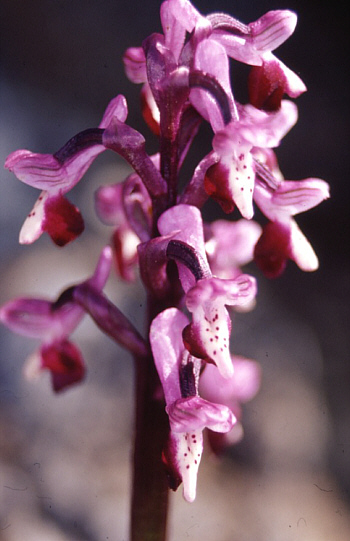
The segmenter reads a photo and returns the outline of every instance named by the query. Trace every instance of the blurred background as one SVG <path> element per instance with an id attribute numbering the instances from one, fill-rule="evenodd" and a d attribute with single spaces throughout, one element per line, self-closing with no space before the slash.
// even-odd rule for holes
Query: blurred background
<path id="1" fill-rule="evenodd" d="M 349 231 L 349 132 L 348 22 L 340 4 L 299 0 L 211 0 L 196 0 L 195 5 L 203 13 L 224 10 L 248 24 L 270 9 L 293 9 L 300 18 L 294 35 L 276 51 L 278 57 L 301 76 L 309 90 L 297 100 L 300 119 L 277 151 L 281 168 L 286 178 L 320 177 L 330 182 L 332 199 L 296 219 L 320 258 L 320 269 L 315 273 L 303 273 L 291 262 L 282 277 L 269 283 L 252 265 L 248 270 L 259 278 L 258 307 L 251 313 L 234 316 L 233 352 L 258 360 L 264 369 L 260 394 L 244 408 L 245 439 L 218 462 L 207 449 L 200 470 L 197 501 L 190 505 L 182 501 L 180 489 L 171 499 L 170 540 L 214 541 L 344 541 L 349 538 L 350 450 L 349 275 L 348 235 Z M 85 384 L 54 397 L 48 377 L 28 382 L 22 374 L 23 362 L 38 344 L 0 328 L 0 539 L 4 541 L 127 541 L 133 404 L 133 373 L 130 356 L 101 334 L 87 318 L 74 335 L 90 370 Z M 139 113 L 139 88 L 126 80 L 121 58 L 126 47 L 140 45 L 144 37 L 160 29 L 158 1 L 96 0 L 0 0 L 1 61 L 0 66 L 0 161 L 18 147 L 52 154 L 75 133 L 98 124 L 109 99 L 122 92 L 129 103 L 128 123 L 146 135 L 149 153 L 157 147 Z M 129 169 L 118 157 L 104 152 L 68 198 L 81 208 L 87 226 L 83 236 L 61 251 L 45 235 L 31 247 L 18 245 L 19 229 L 37 197 L 37 191 L 19 182 L 8 170 L 1 173 L 0 302 L 25 295 L 55 298 L 65 287 L 90 275 L 101 248 L 108 242 L 111 231 L 100 224 L 93 210 L 93 194 L 98 186 L 124 179 Z M 144 296 L 138 285 L 126 285 L 113 275 L 105 291 L 141 330 Z M 231 73 L 236 98 L 246 101 L 245 78 L 248 72 L 234 64 Z M 191 153 L 196 164 L 210 142 L 210 132 L 202 129 Z M 204 210 L 210 220 L 222 215 L 214 204 Z"/>

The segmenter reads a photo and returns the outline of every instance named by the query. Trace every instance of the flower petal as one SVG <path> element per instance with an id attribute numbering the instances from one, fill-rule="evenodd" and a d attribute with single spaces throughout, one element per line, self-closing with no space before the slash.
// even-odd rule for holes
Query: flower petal
<path id="1" fill-rule="evenodd" d="M 205 249 L 202 217 L 199 209 L 191 205 L 179 204 L 169 209 L 162 214 L 158 221 L 158 228 L 162 236 L 172 234 L 172 238 L 184 242 L 194 248 L 200 259 L 205 271 L 209 271 L 209 267 L 206 256 Z M 189 290 L 195 283 L 195 279 L 193 275 L 185 265 L 178 263 L 179 275 L 182 286 L 185 292 Z"/>
<path id="2" fill-rule="evenodd" d="M 24 336 L 36 338 L 45 338 L 50 332 L 55 323 L 55 320 L 51 310 L 51 302 L 42 299 L 20 298 L 12 300 L 5 304 L 0 309 L 0 321 L 13 331 Z"/>
<path id="3" fill-rule="evenodd" d="M 210 402 L 198 396 L 191 396 L 191 397 L 179 399 L 166 407 L 172 432 L 189 432 L 201 430 L 207 427 L 216 432 L 226 432 L 230 431 L 236 421 L 235 417 L 231 411 L 227 406 Z"/>
<path id="4" fill-rule="evenodd" d="M 253 66 L 248 78 L 249 100 L 254 107 L 268 111 L 277 111 L 281 106 L 282 98 L 285 93 L 294 98 L 298 96 L 303 92 L 306 91 L 306 87 L 299 77 L 275 57 L 271 54 L 270 56 L 265 55 L 264 60 L 261 66 Z"/>
<path id="5" fill-rule="evenodd" d="M 232 111 L 235 107 L 230 83 L 228 58 L 224 48 L 217 41 L 210 39 L 205 39 L 198 44 L 195 51 L 194 68 L 203 72 L 209 74 L 215 78 L 224 90 L 230 103 Z M 193 88 L 190 94 L 190 100 L 193 106 L 200 113 L 202 117 L 209 121 L 213 129 L 214 133 L 224 128 L 224 124 L 221 111 L 214 97 L 203 89 L 197 88 Z"/>
<path id="6" fill-rule="evenodd" d="M 256 282 L 254 278 L 243 274 L 233 280 L 222 280 L 218 278 L 201 279 L 186 295 L 186 303 L 188 310 L 192 313 L 193 321 L 191 325 L 185 329 L 184 336 L 185 345 L 195 357 L 208 358 L 216 364 L 223 377 L 230 378 L 233 374 L 233 368 L 229 350 L 229 340 L 231 328 L 231 321 L 224 305 L 243 305 L 253 300 L 256 294 Z"/>
<path id="7" fill-rule="evenodd" d="M 272 191 L 258 183 L 254 192 L 254 200 L 267 218 L 273 221 L 287 221 L 291 216 L 310 209 L 329 197 L 329 186 L 325 181 L 315 178 L 311 178 L 299 181 L 282 181 L 276 190 Z"/>
<path id="8" fill-rule="evenodd" d="M 124 67 L 127 76 L 132 82 L 137 83 L 143 83 L 147 81 L 146 60 L 144 52 L 142 47 L 129 47 L 125 52 L 123 56 Z"/>
<path id="9" fill-rule="evenodd" d="M 110 246 L 105 246 L 101 252 L 100 256 L 95 269 L 94 273 L 91 278 L 88 279 L 88 283 L 90 284 L 98 290 L 101 291 L 104 287 L 108 279 L 110 272 L 112 260 L 113 255 Z"/>
<path id="10" fill-rule="evenodd" d="M 186 31 L 184 25 L 180 22 L 178 17 L 178 13 L 172 11 L 169 6 L 170 2 L 167 0 L 161 4 L 160 11 L 161 21 L 163 30 L 165 37 L 165 44 L 168 48 L 173 54 L 176 61 L 178 61 L 180 54 L 184 44 Z"/>
<path id="11" fill-rule="evenodd" d="M 229 222 L 225 220 L 218 220 L 211 223 L 206 230 L 206 242 L 205 246 L 207 254 L 213 274 L 221 278 L 229 279 L 234 278 L 241 273 L 240 267 L 252 261 L 254 256 L 254 247 L 260 236 L 262 231 L 261 227 L 256 221 L 242 219 L 234 222 Z"/>
<path id="12" fill-rule="evenodd" d="M 137 262 L 137 248 L 140 243 L 140 239 L 128 225 L 122 225 L 113 232 L 112 240 L 115 252 L 115 257 L 118 273 L 123 279 L 130 282 L 134 281 L 136 277 L 135 266 Z"/>
<path id="13" fill-rule="evenodd" d="M 261 376 L 261 371 L 258 363 L 249 359 L 237 356 L 232 356 L 232 360 L 234 367 L 234 373 L 231 379 L 227 379 L 223 378 L 215 366 L 207 363 L 200 379 L 200 392 L 203 397 L 212 402 L 218 402 L 227 406 L 233 409 L 236 403 L 245 402 L 251 400 L 256 394 L 260 386 Z"/>
<path id="14" fill-rule="evenodd" d="M 150 330 L 150 341 L 155 363 L 164 392 L 166 404 L 169 405 L 181 397 L 181 393 L 179 377 L 179 369 L 184 349 L 184 345 L 182 339 L 182 332 L 188 321 L 186 316 L 176 308 L 169 308 L 159 314 L 152 322 Z"/>
<path id="15" fill-rule="evenodd" d="M 42 369 L 48 369 L 51 373 L 53 388 L 55 392 L 59 392 L 66 388 L 66 387 L 79 382 L 84 378 L 85 373 L 85 369 L 81 353 L 80 352 L 75 345 L 67 340 L 50 344 L 41 348 L 41 357 Z"/>
<path id="16" fill-rule="evenodd" d="M 14 173 L 18 179 L 27 184 L 42 190 L 47 190 L 54 194 L 68 192 L 80 180 L 97 156 L 105 150 L 102 141 L 102 135 L 101 130 L 111 123 L 113 118 L 123 123 L 127 115 L 127 107 L 125 98 L 120 94 L 111 101 L 107 107 L 99 128 L 85 130 L 72 138 L 58 151 L 54 154 L 40 154 L 25 150 L 18 150 L 10 154 L 5 161 L 5 167 Z"/>
<path id="17" fill-rule="evenodd" d="M 265 14 L 256 21 L 248 25 L 251 32 L 252 40 L 256 49 L 262 52 L 274 50 L 285 41 L 294 32 L 297 22 L 297 16 L 295 13 L 288 10 L 277 10 L 273 11 L 270 11 Z"/>
<path id="18" fill-rule="evenodd" d="M 192 32 L 196 24 L 198 24 L 202 19 L 206 19 L 197 11 L 189 0 L 169 0 L 168 3 L 169 8 L 176 20 L 183 25 L 187 32 Z"/>
<path id="19" fill-rule="evenodd" d="M 284 88 L 286 94 L 292 98 L 296 98 L 307 90 L 306 86 L 300 77 L 283 63 L 280 59 L 276 58 L 272 53 L 265 53 L 263 59 L 264 57 L 264 63 L 269 63 L 271 62 L 277 64 L 283 75 L 285 79 L 285 84 Z"/>
<path id="20" fill-rule="evenodd" d="M 123 201 L 122 197 L 123 193 L 123 182 L 99 187 L 95 193 L 95 208 L 98 216 L 103 223 L 107 225 L 121 225 L 125 220 L 125 216 L 123 208 Z"/>
<path id="21" fill-rule="evenodd" d="M 72 241 L 84 231 L 84 222 L 79 209 L 60 194 L 55 196 L 47 198 L 44 203 L 44 213 L 42 225 L 43 230 L 49 234 L 55 244 L 59 246 L 63 246 Z"/>
<path id="22" fill-rule="evenodd" d="M 290 258 L 298 265 L 300 269 L 304 271 L 311 272 L 317 270 L 319 266 L 318 259 L 310 243 L 301 231 L 296 223 L 293 219 L 291 222 L 290 251 Z"/>
<path id="23" fill-rule="evenodd" d="M 190 433 L 178 433 L 170 432 L 168 442 L 163 452 L 162 458 L 167 470 L 171 482 L 170 487 L 176 490 L 180 483 L 183 482 L 183 496 L 189 502 L 193 502 L 196 496 L 197 474 L 203 450 L 203 438 L 202 431 L 200 430 Z"/>
<path id="24" fill-rule="evenodd" d="M 290 228 L 289 223 L 271 222 L 264 226 L 262 234 L 255 247 L 254 258 L 257 265 L 267 278 L 276 278 L 282 274 L 286 267 L 287 260 L 290 256 Z"/>
<path id="25" fill-rule="evenodd" d="M 44 232 L 43 223 L 45 219 L 45 204 L 50 194 L 46 191 L 42 191 L 34 205 L 33 209 L 31 211 L 24 222 L 20 231 L 19 238 L 19 244 L 30 244 L 37 240 L 41 235 Z"/>
<path id="26" fill-rule="evenodd" d="M 323 180 L 315 178 L 309 178 L 301 181 L 284 181 L 273 194 L 271 200 L 272 204 L 279 208 L 286 215 L 291 216 L 308 210 L 316 206 L 330 196 L 329 189 L 329 185 Z"/>

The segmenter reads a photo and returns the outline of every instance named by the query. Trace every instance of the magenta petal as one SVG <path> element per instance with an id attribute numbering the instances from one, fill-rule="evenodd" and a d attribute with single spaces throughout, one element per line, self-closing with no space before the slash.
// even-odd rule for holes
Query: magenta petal
<path id="1" fill-rule="evenodd" d="M 79 382 L 84 378 L 85 373 L 85 369 L 81 353 L 74 344 L 66 340 L 51 344 L 47 346 L 43 346 L 41 350 L 41 355 L 42 369 L 48 369 L 51 373 L 53 389 L 56 392 L 62 391 L 66 387 Z"/>
<path id="2" fill-rule="evenodd" d="M 62 164 L 51 154 L 42 154 L 34 153 L 28 150 L 17 150 L 9 155 L 5 162 L 5 168 L 14 173 L 18 179 L 31 186 L 44 190 L 51 188 L 64 183 L 66 178 L 67 171 L 62 169 Z"/>
<path id="3" fill-rule="evenodd" d="M 98 290 L 101 291 L 105 285 L 108 279 L 111 267 L 112 259 L 113 256 L 111 248 L 109 246 L 105 246 L 101 252 L 100 256 L 93 275 L 88 281 L 90 284 Z"/>
<path id="4" fill-rule="evenodd" d="M 294 32 L 297 22 L 297 15 L 293 12 L 286 10 L 269 11 L 256 21 L 248 25 L 251 32 L 253 42 L 256 49 L 262 52 L 274 50 L 286 40 Z"/>
<path id="5" fill-rule="evenodd" d="M 197 355 L 203 358 L 208 358 L 216 364 L 223 378 L 230 378 L 233 374 L 233 368 L 229 350 L 229 342 L 231 327 L 231 322 L 225 305 L 243 305 L 252 301 L 256 294 L 256 282 L 253 277 L 243 274 L 232 280 L 222 280 L 218 278 L 201 279 L 186 295 L 186 306 L 192 314 L 193 321 L 190 327 L 184 335 L 186 346 L 193 355 Z"/>
<path id="6" fill-rule="evenodd" d="M 123 58 L 124 66 L 127 77 L 134 83 L 143 83 L 147 81 L 146 62 L 144 51 L 141 47 L 129 47 L 125 52 Z"/>
<path id="7" fill-rule="evenodd" d="M 235 417 L 227 406 L 210 402 L 198 396 L 178 399 L 167 407 L 167 411 L 169 418 L 172 432 L 189 432 L 201 430 L 207 427 L 216 432 L 229 432 L 236 421 Z"/>
<path id="8" fill-rule="evenodd" d="M 176 12 L 175 15 L 169 7 L 170 2 L 167 0 L 161 4 L 160 13 L 163 31 L 165 36 L 165 44 L 168 49 L 172 52 L 176 61 L 178 61 L 185 40 L 186 30 L 184 26 L 178 19 L 178 15 Z"/>
<path id="9" fill-rule="evenodd" d="M 56 193 L 59 191 L 66 192 L 73 188 L 79 181 L 85 173 L 97 156 L 106 149 L 102 144 L 91 144 L 86 149 L 73 151 L 70 149 L 73 153 L 66 157 L 58 158 L 59 152 L 54 155 L 34 153 L 27 150 L 18 150 L 9 155 L 5 163 L 5 167 L 15 174 L 19 180 L 38 189 L 50 191 Z"/>
<path id="10" fill-rule="evenodd" d="M 205 17 L 204 17 L 197 11 L 189 0 L 168 0 L 168 5 L 170 10 L 177 21 L 190 33 L 198 23 L 205 21 Z"/>
<path id="11" fill-rule="evenodd" d="M 150 330 L 150 341 L 155 363 L 165 396 L 166 404 L 169 405 L 181 397 L 181 392 L 179 378 L 179 369 L 184 349 L 182 338 L 182 333 L 183 329 L 188 323 L 187 317 L 176 308 L 169 308 L 162 312 L 153 320 Z"/>
<path id="12" fill-rule="evenodd" d="M 9 329 L 22 335 L 40 339 L 45 342 L 56 340 L 71 333 L 77 326 L 84 314 L 83 310 L 72 302 L 68 301 L 58 306 L 54 303 L 42 299 L 20 298 L 8 302 L 0 308 L 0 319 Z"/>
<path id="13" fill-rule="evenodd" d="M 158 229 L 162 235 L 172 235 L 172 238 L 186 243 L 194 248 L 199 256 L 204 267 L 209 273 L 209 267 L 206 256 L 205 249 L 202 218 L 199 208 L 190 205 L 180 204 L 165 211 L 160 217 L 158 221 Z M 192 273 L 183 265 L 179 262 L 178 266 L 179 270 L 179 275 L 183 289 L 186 292 L 196 283 Z"/>
<path id="14" fill-rule="evenodd" d="M 214 77 L 225 91 L 230 103 L 232 112 L 235 107 L 230 83 L 228 58 L 224 48 L 217 42 L 211 39 L 205 39 L 199 43 L 196 48 L 194 62 L 194 68 L 200 70 L 204 73 L 207 73 Z M 201 115 L 204 118 L 209 121 L 213 129 L 214 133 L 224 128 L 222 113 L 212 95 L 202 89 L 193 88 L 190 94 L 190 100 L 192 104 Z"/>
<path id="15" fill-rule="evenodd" d="M 45 205 L 45 213 L 42 226 L 44 231 L 48 233 L 57 246 L 63 246 L 73 240 L 83 232 L 84 228 L 84 221 L 78 208 L 61 195 L 59 195 L 48 198 Z"/>
<path id="16" fill-rule="evenodd" d="M 110 101 L 105 111 L 102 119 L 99 125 L 99 128 L 106 128 L 114 118 L 118 119 L 121 122 L 125 122 L 128 114 L 128 110 L 126 98 L 122 94 L 118 95 Z"/>
<path id="17" fill-rule="evenodd" d="M 242 219 L 234 222 L 230 222 L 223 220 L 218 220 L 213 222 L 207 227 L 206 234 L 207 241 L 205 245 L 206 251 L 213 274 L 219 277 L 228 279 L 234 278 L 241 273 L 240 267 L 248 263 L 253 260 L 254 252 L 254 248 L 261 234 L 262 230 L 261 226 L 255 221 Z"/>
<path id="18" fill-rule="evenodd" d="M 280 108 L 282 99 L 287 87 L 286 78 L 284 73 L 277 62 L 270 61 L 272 62 L 263 62 L 262 66 L 253 66 L 250 72 L 248 80 L 249 98 L 250 103 L 255 107 L 267 111 L 275 111 Z"/>
<path id="19" fill-rule="evenodd" d="M 279 207 L 281 214 L 284 213 L 290 216 L 306 211 L 316 206 L 330 196 L 329 191 L 329 185 L 323 180 L 315 178 L 311 178 L 299 181 L 284 181 L 273 194 L 271 199 L 272 205 Z"/>
<path id="20" fill-rule="evenodd" d="M 5 304 L 0 309 L 0 321 L 10 329 L 22 335 L 37 338 L 44 338 L 50 332 L 54 322 L 54 318 L 51 309 L 51 303 L 45 300 L 26 298 L 21 298 L 12 300 Z"/>
<path id="21" fill-rule="evenodd" d="M 55 195 L 59 192 L 66 193 L 80 180 L 97 156 L 105 150 L 102 141 L 101 129 L 107 127 L 114 118 L 123 123 L 127 115 L 127 105 L 124 96 L 120 95 L 111 101 L 107 107 L 101 122 L 99 129 L 86 130 L 78 134 L 71 139 L 55 154 L 44 154 L 36 153 L 26 150 L 18 150 L 10 154 L 5 161 L 5 167 L 14 173 L 20 181 L 39 189 L 49 191 Z"/>
<path id="22" fill-rule="evenodd" d="M 218 402 L 232 408 L 235 403 L 245 402 L 251 400 L 256 394 L 260 386 L 261 374 L 260 367 L 257 362 L 242 357 L 234 356 L 232 358 L 235 370 L 231 379 L 226 379 L 222 377 L 214 365 L 207 364 L 200 378 L 200 391 L 201 395 L 212 402 Z"/>
<path id="23" fill-rule="evenodd" d="M 116 184 L 108 185 L 99 187 L 95 194 L 95 208 L 98 215 L 102 222 L 108 225 L 121 225 L 125 220 L 125 216 L 123 206 L 123 183 L 118 183 Z"/>

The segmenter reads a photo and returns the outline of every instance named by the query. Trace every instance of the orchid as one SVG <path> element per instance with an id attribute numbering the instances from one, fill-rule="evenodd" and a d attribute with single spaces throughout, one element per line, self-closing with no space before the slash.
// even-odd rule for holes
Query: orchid
<path id="1" fill-rule="evenodd" d="M 41 347 L 29 357 L 25 371 L 29 377 L 39 374 L 43 370 L 49 370 L 51 374 L 53 389 L 58 392 L 73 384 L 80 382 L 84 378 L 85 368 L 81 353 L 78 349 L 68 338 L 79 324 L 84 316 L 85 312 L 68 292 L 64 293 L 54 302 L 43 299 L 29 298 L 21 298 L 10 301 L 0 308 L 0 320 L 12 330 L 22 335 L 41 340 Z M 111 262 L 111 249 L 107 246 L 102 252 L 93 276 L 85 282 L 98 291 L 102 290 L 108 278 Z"/>
<path id="2" fill-rule="evenodd" d="M 135 268 L 137 261 L 137 247 L 141 240 L 145 240 L 150 237 L 151 221 L 151 202 L 147 192 L 140 178 L 136 174 L 132 174 L 122 183 L 112 185 L 102 186 L 95 192 L 95 206 L 97 214 L 103 223 L 114 226 L 114 230 L 112 240 L 118 272 L 122 278 L 128 281 L 135 281 Z M 137 215 L 137 220 L 132 218 L 133 214 Z"/>
<path id="3" fill-rule="evenodd" d="M 178 239 L 194 249 L 199 271 L 195 270 L 188 259 L 185 263 L 180 253 L 173 249 L 172 256 L 177 262 L 179 269 L 179 276 L 186 295 L 185 299 L 186 305 L 193 318 L 192 323 L 184 329 L 184 338 L 185 344 L 190 353 L 198 357 L 209 360 L 217 365 L 220 372 L 224 377 L 232 377 L 232 365 L 229 354 L 229 342 L 231 327 L 231 321 L 225 305 L 244 305 L 250 302 L 256 295 L 256 284 L 254 278 L 243 274 L 231 280 L 225 280 L 211 276 L 206 256 L 201 215 L 197 208 L 184 205 L 178 205 L 164 212 L 157 223 L 161 234 L 171 235 L 171 240 Z M 197 282 L 194 282 L 197 274 Z"/>
<path id="4" fill-rule="evenodd" d="M 264 226 L 262 234 L 255 247 L 255 260 L 263 272 L 270 277 L 279 276 L 283 271 L 289 258 L 294 261 L 303 271 L 315 271 L 318 267 L 318 259 L 311 245 L 301 231 L 293 217 L 294 215 L 312 208 L 329 197 L 329 186 L 322 179 L 311 178 L 300 181 L 283 181 L 274 192 L 262 185 L 257 185 L 253 198 L 264 214 L 270 221 Z"/>
<path id="5" fill-rule="evenodd" d="M 253 215 L 253 195 L 255 184 L 255 164 L 251 151 L 253 147 L 265 149 L 278 146 L 281 139 L 291 128 L 297 120 L 296 108 L 292 102 L 284 101 L 280 110 L 275 113 L 267 113 L 260 111 L 249 105 L 243 109 L 240 121 L 231 123 L 221 131 L 216 134 L 213 140 L 213 148 L 219 156 L 219 162 L 207 170 L 205 181 L 205 188 L 208 194 L 218 201 L 226 212 L 231 212 L 236 204 L 244 218 L 251 219 Z"/>
<path id="6" fill-rule="evenodd" d="M 126 98 L 120 94 L 110 102 L 98 127 L 79 132 L 54 154 L 39 154 L 24 150 L 14 151 L 4 165 L 23 182 L 42 191 L 20 232 L 20 243 L 30 244 L 46 231 L 57 246 L 64 246 L 83 232 L 84 222 L 79 210 L 64 197 L 81 179 L 98 155 L 108 149 L 120 155 L 134 171 L 122 182 L 98 187 L 95 196 L 95 210 L 102 223 L 113 227 L 111 246 L 104 248 L 92 277 L 68 288 L 55 300 L 22 298 L 10 301 L 0 308 L 0 321 L 15 332 L 42 341 L 26 368 L 27 375 L 49 369 L 56 392 L 82 380 L 85 372 L 82 356 L 69 337 L 87 313 L 101 330 L 132 355 L 135 366 L 135 427 L 131 521 L 131 541 L 165 541 L 166 531 L 168 487 L 174 490 L 183 482 L 183 496 L 191 503 L 196 497 L 197 476 L 204 444 L 204 428 L 214 452 L 220 452 L 243 437 L 242 404 L 254 398 L 260 384 L 260 368 L 257 362 L 230 352 L 232 324 L 230 309 L 243 311 L 254 308 L 258 281 L 241 267 L 254 260 L 267 277 L 280 276 L 290 258 L 304 271 L 316 270 L 319 261 L 310 244 L 296 224 L 293 216 L 314 207 L 329 197 L 329 185 L 321 179 L 285 180 L 273 152 L 298 119 L 297 105 L 283 96 L 295 98 L 307 89 L 301 79 L 274 56 L 274 52 L 294 31 L 298 16 L 289 10 L 270 11 L 248 25 L 225 13 L 201 14 L 189 0 L 165 0 L 159 9 L 163 33 L 153 33 L 139 46 L 129 48 L 123 57 L 126 74 L 135 84 L 141 84 L 142 116 L 160 144 L 156 154 L 148 155 L 145 136 L 126 123 L 128 112 Z M 141 280 L 147 295 L 146 329 L 142 335 L 103 291 L 112 264 L 113 250 L 119 276 L 128 281 Z M 230 57 L 251 67 L 248 83 L 249 104 L 237 102 L 230 78 Z M 202 122 L 208 123 L 212 131 L 212 149 L 195 163 L 190 149 Z M 202 209 L 210 197 L 231 215 L 230 221 L 221 219 L 204 223 Z M 269 223 L 253 221 L 255 204 L 259 209 Z M 185 159 L 190 162 L 190 173 L 183 173 Z"/>
<path id="7" fill-rule="evenodd" d="M 198 467 L 202 456 L 203 444 L 202 430 L 206 427 L 218 432 L 228 432 L 237 420 L 227 406 L 206 401 L 198 395 L 198 378 L 200 366 L 200 360 L 193 357 L 186 352 L 182 340 L 182 332 L 188 321 L 185 315 L 175 308 L 171 308 L 161 313 L 153 320 L 150 331 L 150 340 L 156 366 L 165 396 L 166 405 L 171 430 L 168 443 L 163 455 L 163 459 L 172 477 L 172 482 L 175 487 L 182 481 L 184 486 L 184 496 L 186 500 L 191 501 L 195 500 Z"/>
<path id="8" fill-rule="evenodd" d="M 248 304 L 256 295 L 256 283 L 253 277 L 243 274 L 232 280 L 222 280 L 218 278 L 200 280 L 186 295 L 186 306 L 192 314 L 193 322 L 185 329 L 184 340 L 189 351 L 195 353 L 202 358 L 206 358 L 215 363 L 221 375 L 225 378 L 230 378 L 233 374 L 233 368 L 229 354 L 229 340 L 231 328 L 231 320 L 225 306 L 230 305 L 238 306 Z"/>
<path id="9" fill-rule="evenodd" d="M 87 130 L 74 137 L 54 155 L 33 153 L 27 150 L 18 150 L 9 155 L 5 163 L 5 167 L 14 173 L 20 181 L 34 187 L 43 190 L 23 225 L 20 234 L 20 243 L 27 244 L 31 243 L 38 239 L 45 230 L 57 245 L 62 246 L 76 238 L 84 230 L 84 224 L 80 211 L 62 196 L 69 191 L 78 183 L 93 161 L 105 148 L 102 144 L 100 132 L 110 123 L 114 116 L 122 122 L 127 118 L 127 106 L 124 96 L 118 96 L 108 104 L 98 130 Z"/>
<path id="10" fill-rule="evenodd" d="M 217 220 L 205 226 L 205 251 L 213 274 L 221 278 L 229 279 L 235 278 L 242 273 L 241 267 L 253 260 L 254 256 L 254 248 L 262 232 L 262 228 L 256 221 L 241 219 L 231 222 L 221 220 Z"/>
<path id="11" fill-rule="evenodd" d="M 199 390 L 202 396 L 208 400 L 221 403 L 229 407 L 234 414 L 237 420 L 232 430 L 227 433 L 215 433 L 209 430 L 209 441 L 214 452 L 220 454 L 229 446 L 240 441 L 243 437 L 244 431 L 242 423 L 242 404 L 253 399 L 260 387 L 261 373 L 259 364 L 249 359 L 235 355 L 231 355 L 231 360 L 234 367 L 234 372 L 231 378 L 223 378 L 214 365 L 207 364 L 200 379 Z"/>
<path id="12" fill-rule="evenodd" d="M 202 16 L 193 6 L 189 0 L 169 0 L 170 11 L 177 20 L 188 32 L 197 31 L 208 36 L 222 45 L 225 49 L 227 55 L 241 62 L 255 66 L 261 66 L 272 63 L 282 72 L 285 80 L 285 91 L 292 97 L 297 97 L 307 89 L 299 77 L 274 56 L 272 52 L 287 39 L 294 31 L 297 21 L 296 13 L 286 10 L 270 11 L 256 21 L 246 25 L 230 16 L 222 13 L 213 13 L 206 17 Z"/>

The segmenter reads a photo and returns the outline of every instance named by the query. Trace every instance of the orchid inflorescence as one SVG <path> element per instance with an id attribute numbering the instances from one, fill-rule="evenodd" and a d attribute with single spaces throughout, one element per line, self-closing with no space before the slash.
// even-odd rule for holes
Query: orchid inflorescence
<path id="1" fill-rule="evenodd" d="M 297 108 L 294 102 L 283 98 L 285 94 L 294 99 L 307 89 L 302 80 L 272 53 L 293 33 L 297 20 L 295 13 L 285 10 L 271 11 L 247 25 L 224 13 L 200 14 L 188 0 L 166 0 L 161 5 L 160 14 L 163 33 L 154 33 L 144 40 L 142 47 L 129 48 L 124 55 L 125 72 L 131 81 L 141 85 L 142 113 L 147 124 L 159 140 L 159 152 L 151 157 L 146 153 L 144 136 L 127 124 L 128 106 L 124 96 L 119 95 L 110 102 L 98 127 L 79 132 L 52 156 L 19 149 L 8 156 L 5 166 L 24 182 L 42 191 L 20 230 L 20 243 L 31 244 L 45 231 L 58 246 L 64 246 L 83 232 L 84 224 L 80 211 L 64 196 L 78 183 L 97 156 L 108 148 L 122 156 L 134 170 L 123 182 L 98 188 L 95 199 L 96 211 L 101 221 L 114 227 L 111 245 L 103 248 L 93 277 L 66 290 L 54 301 L 26 298 L 10 301 L 1 308 L 0 320 L 15 332 L 41 340 L 41 346 L 25 365 L 27 373 L 50 370 L 54 390 L 59 391 L 82 380 L 85 372 L 82 354 L 68 338 L 87 312 L 101 329 L 132 353 L 139 364 L 150 361 L 155 364 L 162 390 L 152 399 L 164 401 L 168 420 L 168 436 L 162 455 L 171 488 L 176 489 L 182 481 L 184 496 L 189 502 L 195 500 L 197 473 L 203 447 L 203 430 L 217 434 L 214 446 L 216 450 L 242 437 L 240 403 L 251 399 L 259 388 L 260 370 L 256 362 L 230 354 L 231 319 L 227 307 L 253 308 L 257 290 L 255 278 L 242 272 L 241 267 L 253 259 L 267 277 L 276 277 L 282 273 L 288 260 L 293 260 L 302 270 L 312 271 L 318 268 L 318 260 L 310 244 L 297 225 L 293 216 L 317 205 L 330 196 L 327 183 L 315 177 L 297 181 L 283 179 L 273 150 L 297 121 Z M 113 253 L 120 277 L 130 281 L 135 279 L 137 268 L 148 295 L 151 316 L 148 325 L 148 336 L 143 337 L 102 291 L 111 270 Z M 213 130 L 212 150 L 192 168 L 193 175 L 179 191 L 179 172 L 203 120 L 209 124 Z M 230 81 L 230 59 L 252 66 L 248 80 L 249 104 L 242 105 L 235 100 Z M 225 213 L 232 213 L 236 220 L 203 223 L 201 209 L 210 197 L 219 204 Z M 255 204 L 267 220 L 263 226 L 252 220 Z"/>

